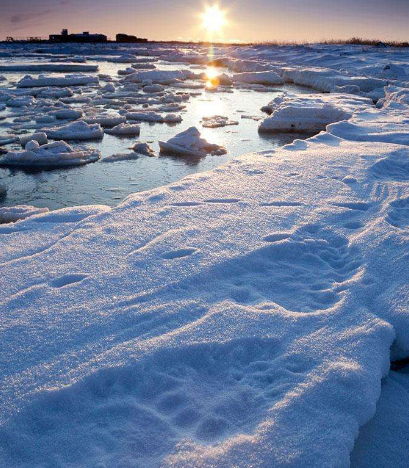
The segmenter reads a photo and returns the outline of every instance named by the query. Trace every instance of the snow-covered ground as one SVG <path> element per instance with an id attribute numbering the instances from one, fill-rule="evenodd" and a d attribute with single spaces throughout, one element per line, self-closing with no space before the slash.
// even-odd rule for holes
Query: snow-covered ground
<path id="1" fill-rule="evenodd" d="M 267 115 L 259 127 L 321 131 L 317 136 L 282 147 L 243 155 L 212 171 L 193 175 L 158 189 L 132 194 L 115 207 L 92 205 L 39 213 L 17 222 L 0 225 L 1 394 L 0 463 L 3 467 L 124 468 L 138 467 L 241 468 L 302 467 L 407 468 L 409 383 L 407 367 L 390 373 L 390 361 L 409 357 L 409 77 L 409 51 L 345 46 L 217 48 L 211 61 L 202 47 L 176 48 L 164 45 L 149 45 L 121 50 L 88 46 L 74 52 L 89 59 L 108 55 L 120 63 L 134 63 L 129 58 L 151 57 L 196 66 L 211 62 L 233 75 L 248 73 L 247 78 L 232 83 L 259 90 L 258 71 L 275 81 L 294 82 L 331 94 L 296 96 L 287 93 L 265 103 Z M 152 70 L 142 72 L 138 67 L 118 89 L 105 88 L 103 101 L 119 98 L 131 101 L 131 108 L 118 105 L 119 116 L 130 113 L 144 85 L 179 86 L 182 92 L 204 77 Z M 2 100 L 26 99 L 26 108 L 39 107 L 36 86 L 33 93 L 12 92 Z M 61 54 L 70 52 L 68 45 L 49 50 Z M 229 92 L 230 84 L 217 92 Z"/>

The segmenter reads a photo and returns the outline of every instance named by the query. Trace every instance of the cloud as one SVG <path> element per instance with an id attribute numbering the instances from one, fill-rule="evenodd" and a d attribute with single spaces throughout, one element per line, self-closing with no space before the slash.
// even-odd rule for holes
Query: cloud
<path id="1" fill-rule="evenodd" d="M 9 23 L 12 24 L 15 30 L 18 30 L 29 25 L 37 25 L 42 24 L 45 17 L 51 14 L 56 10 L 53 9 L 48 9 L 37 13 L 25 14 L 24 13 L 20 14 L 16 14 L 12 15 L 9 19 Z"/>

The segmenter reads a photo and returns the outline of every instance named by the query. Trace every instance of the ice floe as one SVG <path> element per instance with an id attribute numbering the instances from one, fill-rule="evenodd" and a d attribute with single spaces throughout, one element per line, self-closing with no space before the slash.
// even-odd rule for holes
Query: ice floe
<path id="1" fill-rule="evenodd" d="M 45 132 L 49 138 L 53 139 L 70 140 L 91 140 L 100 139 L 104 136 L 104 132 L 100 124 L 96 123 L 90 124 L 84 121 L 75 121 L 75 122 L 58 127 L 47 128 Z"/>
<path id="2" fill-rule="evenodd" d="M 105 129 L 105 133 L 118 136 L 138 136 L 140 133 L 140 126 L 133 124 L 122 123 L 118 125 L 117 125 L 110 129 Z"/>
<path id="3" fill-rule="evenodd" d="M 6 166 L 44 168 L 81 165 L 97 161 L 100 156 L 99 151 L 91 149 L 91 150 L 74 148 L 64 141 L 59 141 L 42 145 L 39 144 L 35 139 L 26 144 L 24 150 L 15 152 L 11 151 L 0 157 L 0 166 Z"/>
<path id="4" fill-rule="evenodd" d="M 159 141 L 159 145 L 161 152 L 171 154 L 193 156 L 202 157 L 208 154 L 217 155 L 226 153 L 225 148 L 216 144 L 212 144 L 203 139 L 198 129 L 194 127 L 191 127 L 186 130 L 178 134 L 166 142 Z"/>
<path id="5" fill-rule="evenodd" d="M 88 75 L 75 75 L 72 74 L 68 75 L 59 77 L 55 76 L 49 76 L 41 75 L 37 78 L 28 75 L 21 79 L 17 84 L 18 89 L 19 88 L 46 87 L 55 86 L 59 87 L 76 86 L 82 86 L 99 83 L 99 78 L 94 76 Z"/>

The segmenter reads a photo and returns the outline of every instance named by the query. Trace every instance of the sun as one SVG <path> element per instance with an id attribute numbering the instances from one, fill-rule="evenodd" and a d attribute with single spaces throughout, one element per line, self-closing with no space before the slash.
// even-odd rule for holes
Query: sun
<path id="1" fill-rule="evenodd" d="M 204 12 L 200 16 L 202 20 L 202 25 L 204 29 L 206 29 L 209 34 L 221 33 L 224 26 L 227 24 L 226 13 L 225 11 L 221 10 L 219 6 L 215 4 L 215 5 L 211 6 L 207 6 Z"/>

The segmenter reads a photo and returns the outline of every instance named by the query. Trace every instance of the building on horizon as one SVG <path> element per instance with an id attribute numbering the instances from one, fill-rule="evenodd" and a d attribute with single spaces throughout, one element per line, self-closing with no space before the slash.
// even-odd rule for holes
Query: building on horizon
<path id="1" fill-rule="evenodd" d="M 144 38 L 140 38 L 133 35 L 123 34 L 124 33 L 120 33 L 116 34 L 116 42 L 123 43 L 141 43 L 148 42 L 148 39 Z"/>
<path id="2" fill-rule="evenodd" d="M 49 35 L 49 41 L 52 42 L 66 43 L 67 42 L 83 42 L 92 43 L 107 42 L 108 39 L 106 35 L 95 33 L 97 34 L 91 34 L 87 31 L 81 33 L 73 34 L 69 34 L 67 29 L 63 29 L 61 34 L 53 34 Z"/>

